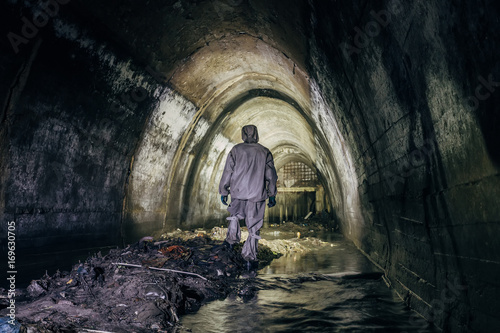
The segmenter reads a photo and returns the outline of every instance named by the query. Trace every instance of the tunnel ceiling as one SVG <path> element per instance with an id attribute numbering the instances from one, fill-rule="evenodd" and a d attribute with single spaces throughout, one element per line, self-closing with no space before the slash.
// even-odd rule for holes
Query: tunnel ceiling
<path id="1" fill-rule="evenodd" d="M 151 1 L 139 2 L 131 0 L 119 1 L 77 0 L 71 4 L 94 25 L 95 29 L 107 31 L 116 40 L 120 41 L 123 47 L 140 59 L 147 63 L 152 64 L 170 77 L 174 71 L 200 49 L 223 40 L 219 53 L 228 47 L 234 50 L 235 46 L 249 48 L 252 44 L 233 42 L 236 37 L 246 35 L 259 39 L 283 53 L 304 69 L 307 52 L 307 42 L 302 15 L 307 5 L 302 1 L 270 2 L 261 0 L 181 1 Z"/>
<path id="2" fill-rule="evenodd" d="M 199 107 L 198 116 L 215 125 L 235 143 L 241 142 L 241 127 L 252 122 L 259 128 L 262 143 L 273 151 L 283 145 L 294 145 L 303 156 L 310 156 L 309 164 L 314 161 L 315 151 L 312 129 L 305 117 L 310 117 L 310 108 L 309 83 L 303 70 L 281 52 L 270 46 L 259 39 L 248 35 L 239 35 L 214 42 L 200 49 L 175 70 L 170 80 L 175 90 Z"/>
<path id="3" fill-rule="evenodd" d="M 275 90 L 290 97 L 304 110 L 310 110 L 309 84 L 304 70 L 307 42 L 301 18 L 304 4 L 300 1 L 269 3 L 265 1 L 226 0 L 222 1 L 148 1 L 144 4 L 133 1 L 84 1 L 79 1 L 74 4 L 96 24 L 96 30 L 104 27 L 131 52 L 165 74 L 174 89 L 202 110 L 198 113 L 211 122 L 215 122 L 222 112 L 228 112 L 228 106 L 249 90 L 262 89 Z M 262 138 L 269 137 L 262 142 L 272 149 L 289 144 L 299 149 L 300 158 L 311 165 L 314 160 L 315 150 L 310 126 L 305 125 L 296 127 L 289 121 L 279 121 L 276 111 L 280 110 L 282 119 L 286 118 L 285 112 L 297 113 L 293 107 L 287 107 L 279 99 L 258 99 L 251 102 L 252 111 L 247 110 L 245 115 L 239 116 L 242 111 L 231 114 L 231 121 L 225 125 L 234 132 L 246 122 L 252 122 L 250 115 L 258 112 Z M 240 142 L 239 135 L 231 135 L 232 142 Z M 302 137 L 308 139 L 301 144 Z M 231 111 L 238 111 L 231 105 Z M 304 123 L 302 118 L 297 124 Z"/>

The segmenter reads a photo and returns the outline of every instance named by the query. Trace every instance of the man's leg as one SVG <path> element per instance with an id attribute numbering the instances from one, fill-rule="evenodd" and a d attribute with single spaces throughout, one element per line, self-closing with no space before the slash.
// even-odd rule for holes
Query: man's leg
<path id="1" fill-rule="evenodd" d="M 249 235 L 247 240 L 244 245 L 242 249 L 242 257 L 247 261 L 257 261 L 257 254 L 258 240 L 262 238 L 259 236 L 261 227 L 262 229 L 265 209 L 265 201 L 254 203 L 248 201 L 247 205 L 245 222 L 248 229 Z"/>
<path id="2" fill-rule="evenodd" d="M 231 216 L 227 218 L 228 222 L 228 229 L 225 241 L 231 245 L 235 244 L 240 242 L 241 236 L 241 232 L 240 227 L 239 220 L 245 218 L 244 213 L 244 204 L 247 202 L 236 199 L 233 199 L 227 209 Z"/>
<path id="3" fill-rule="evenodd" d="M 237 216 L 231 216 L 226 219 L 230 222 L 228 222 L 228 229 L 225 241 L 231 245 L 235 244 L 240 242 L 240 238 L 241 232 L 239 222 L 239 220 Z"/>

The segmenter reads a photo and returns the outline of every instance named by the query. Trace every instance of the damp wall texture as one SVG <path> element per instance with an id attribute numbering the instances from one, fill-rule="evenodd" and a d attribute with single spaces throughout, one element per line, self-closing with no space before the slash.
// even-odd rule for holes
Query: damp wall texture
<path id="1" fill-rule="evenodd" d="M 2 92 L 2 216 L 4 220 L 16 220 L 18 236 L 18 249 L 32 250 L 44 246 L 65 248 L 69 243 L 79 247 L 118 243 L 121 233 L 122 209 L 131 159 L 143 129 L 143 125 L 156 101 L 158 85 L 154 78 L 145 68 L 135 64 L 116 47 L 91 35 L 77 20 L 67 16 L 64 20 L 57 17 L 31 35 L 27 43 L 20 44 L 17 54 L 7 39 L 2 39 L 1 47 L 4 58 L 2 69 L 2 83 L 6 85 Z M 21 12 L 29 18 L 30 8 L 9 7 L 10 11 L 3 11 L 5 29 L 22 34 Z"/>
<path id="2" fill-rule="evenodd" d="M 494 42 L 499 33 L 498 5 L 491 2 L 480 5 L 462 1 L 428 2 L 409 2 L 397 1 L 375 2 L 358 7 L 353 3 L 341 9 L 333 3 L 315 1 L 310 21 L 314 32 L 310 42 L 311 52 L 309 70 L 329 102 L 354 157 L 364 224 L 358 237 L 352 237 L 348 229 L 346 233 L 366 254 L 386 271 L 389 282 L 411 306 L 439 327 L 451 332 L 468 331 L 485 332 L 500 326 L 496 313 L 499 308 L 500 241 L 496 237 L 500 230 L 500 214 L 499 139 L 494 133 L 500 124 L 499 109 L 500 65 L 498 61 L 498 48 Z"/>

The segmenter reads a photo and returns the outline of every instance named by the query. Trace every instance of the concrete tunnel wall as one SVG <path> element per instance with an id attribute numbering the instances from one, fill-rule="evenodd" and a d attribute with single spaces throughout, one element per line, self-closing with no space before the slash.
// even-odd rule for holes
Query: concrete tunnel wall
<path id="1" fill-rule="evenodd" d="M 278 167 L 292 160 L 309 164 L 324 182 L 344 234 L 385 271 L 388 283 L 418 312 L 446 331 L 487 331 L 498 326 L 500 245 L 497 237 L 500 213 L 498 83 L 498 6 L 492 0 L 479 4 L 463 1 L 424 2 L 382 1 L 364 2 L 298 1 L 229 1 L 171 2 L 151 1 L 147 3 L 83 1 L 61 2 L 57 14 L 22 43 L 16 54 L 8 38 L 1 39 L 1 146 L 0 219 L 16 222 L 19 248 L 26 250 L 118 242 L 122 237 L 220 222 L 226 216 L 215 189 L 229 149 L 239 141 L 239 128 L 250 121 L 261 127 L 262 142 L 272 150 Z M 2 10 L 1 31 L 23 34 L 23 16 L 32 19 L 37 1 L 26 7 L 12 0 Z"/>

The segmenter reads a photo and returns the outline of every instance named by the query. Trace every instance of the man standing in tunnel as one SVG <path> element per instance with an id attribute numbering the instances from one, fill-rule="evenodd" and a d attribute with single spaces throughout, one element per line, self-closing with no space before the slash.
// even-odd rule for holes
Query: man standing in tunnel
<path id="1" fill-rule="evenodd" d="M 275 197 L 277 192 L 276 184 L 277 177 L 272 154 L 267 148 L 258 143 L 259 138 L 256 126 L 252 125 L 247 125 L 242 128 L 242 138 L 244 142 L 233 147 L 228 156 L 219 186 L 222 204 L 227 205 L 228 195 L 231 194 L 231 202 L 227 209 L 231 215 L 227 218 L 229 221 L 225 244 L 231 248 L 240 241 L 240 229 L 239 220 L 244 219 L 249 232 L 249 236 L 242 249 L 242 256 L 246 260 L 247 270 L 257 269 L 257 247 L 265 210 L 265 202 L 269 197 L 268 208 L 276 205 Z"/>

